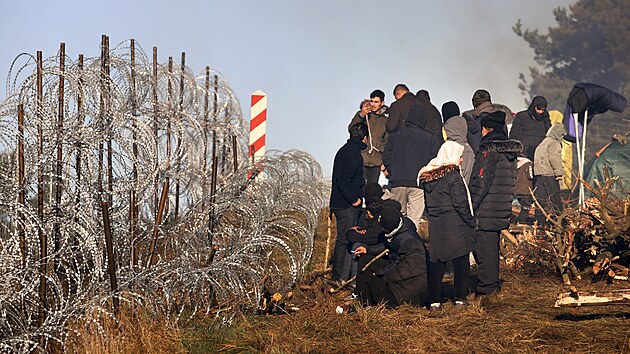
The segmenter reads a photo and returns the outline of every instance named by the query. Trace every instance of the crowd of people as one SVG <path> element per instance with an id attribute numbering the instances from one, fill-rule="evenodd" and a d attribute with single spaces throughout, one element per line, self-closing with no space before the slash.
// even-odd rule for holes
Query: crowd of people
<path id="1" fill-rule="evenodd" d="M 455 306 L 464 306 L 471 291 L 477 296 L 491 296 L 500 290 L 499 267 L 499 244 L 501 231 L 508 228 L 511 222 L 544 224 L 543 213 L 532 214 L 530 190 L 535 190 L 537 199 L 546 208 L 561 209 L 559 181 L 563 176 L 561 142 L 566 132 L 562 123 L 551 125 L 545 97 L 535 96 L 527 110 L 515 114 L 510 131 L 506 124 L 506 113 L 493 104 L 489 91 L 478 89 L 472 96 L 473 110 L 461 113 L 457 102 L 450 101 L 443 104 L 440 111 L 431 103 L 429 94 L 425 89 L 413 94 L 405 84 L 397 84 L 393 91 L 394 100 L 389 108 L 385 103 L 385 92 L 376 89 L 361 104 L 348 126 L 349 138 L 336 154 L 333 165 L 330 211 L 336 217 L 337 237 L 332 258 L 332 282 L 339 286 L 356 275 L 356 281 L 348 285 L 365 305 L 384 303 L 389 307 L 407 304 L 426 306 L 433 312 L 440 311 L 442 304 L 442 282 L 448 263 L 452 264 Z M 513 198 L 523 206 L 519 215 L 512 215 Z M 471 261 L 478 267 L 474 285 L 470 281 Z M 382 172 L 388 183 L 382 187 L 379 183 Z M 429 232 L 419 232 L 426 219 Z"/>

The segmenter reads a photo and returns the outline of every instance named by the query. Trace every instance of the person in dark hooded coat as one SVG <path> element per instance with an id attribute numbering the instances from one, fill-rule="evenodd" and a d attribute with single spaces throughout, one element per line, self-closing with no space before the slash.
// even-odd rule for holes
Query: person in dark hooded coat
<path id="1" fill-rule="evenodd" d="M 415 105 L 410 108 L 409 114 L 405 122 L 406 126 L 390 135 L 383 154 L 383 164 L 382 168 L 392 187 L 391 191 L 392 197 L 402 205 L 402 214 L 408 216 L 418 227 L 424 208 L 424 198 L 423 191 L 417 186 L 417 176 L 420 169 L 436 156 L 440 145 L 437 137 L 424 129 L 428 114 L 424 106 Z"/>
<path id="2" fill-rule="evenodd" d="M 389 250 L 389 254 L 373 263 L 366 271 L 358 272 L 356 283 L 356 289 L 362 304 L 369 306 L 385 303 L 387 307 L 393 308 L 403 304 L 409 304 L 417 306 L 426 306 L 427 300 L 427 281 L 425 249 L 412 221 L 402 215 L 398 209 L 393 207 L 384 207 L 379 218 L 379 222 L 385 233 L 387 242 L 365 247 L 361 246 L 355 250 L 355 255 L 360 257 L 358 266 L 361 270 L 369 261 L 386 249 Z"/>
<path id="3" fill-rule="evenodd" d="M 535 150 L 545 137 L 547 132 L 551 126 L 549 115 L 547 108 L 547 100 L 542 96 L 535 96 L 527 110 L 519 112 L 515 117 L 510 133 L 510 139 L 518 140 L 522 143 L 524 155 L 531 161 L 534 161 Z"/>
<path id="4" fill-rule="evenodd" d="M 463 146 L 455 143 L 451 144 L 447 141 L 440 149 L 436 158 L 432 160 L 430 164 L 421 169 L 419 178 L 425 192 L 426 207 L 429 223 L 429 250 L 430 260 L 428 281 L 429 287 L 429 301 L 432 310 L 440 309 L 442 279 L 445 271 L 447 261 L 452 261 L 454 268 L 455 300 L 456 305 L 464 304 L 469 290 L 469 257 L 475 226 L 471 201 L 469 192 L 459 168 L 462 154 L 464 150 Z"/>
<path id="5" fill-rule="evenodd" d="M 512 210 L 512 203 L 516 177 L 516 171 L 517 157 L 522 150 L 522 144 L 517 140 L 508 140 L 505 130 L 505 112 L 497 111 L 484 116 L 481 121 L 482 131 L 482 139 L 475 160 L 470 187 L 471 197 L 476 220 L 477 231 L 475 237 L 474 252 L 478 266 L 477 294 L 489 295 L 500 289 L 499 276 L 499 240 L 501 231 L 509 227 Z"/>

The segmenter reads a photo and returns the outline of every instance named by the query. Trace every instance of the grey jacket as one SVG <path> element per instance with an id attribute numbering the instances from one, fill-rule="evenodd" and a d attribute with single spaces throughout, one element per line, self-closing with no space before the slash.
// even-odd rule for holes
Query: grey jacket
<path id="1" fill-rule="evenodd" d="M 566 133 L 566 129 L 562 123 L 556 123 L 551 126 L 547 132 L 545 138 L 535 150 L 534 165 L 534 175 L 539 176 L 563 176 L 562 155 L 562 140 Z"/>
<path id="2" fill-rule="evenodd" d="M 469 183 L 474 163 L 474 153 L 467 140 L 467 134 L 468 130 L 465 118 L 459 116 L 455 116 L 448 119 L 444 125 L 444 129 L 448 140 L 454 141 L 465 147 L 462 156 L 461 171 L 467 184 Z"/>
<path id="3" fill-rule="evenodd" d="M 367 148 L 361 152 L 364 162 L 364 166 L 371 167 L 381 166 L 382 162 L 382 156 L 388 137 L 388 133 L 386 129 L 388 118 L 387 114 L 388 108 L 387 106 L 383 106 L 378 112 L 371 112 L 365 117 L 360 117 L 360 111 L 357 112 L 352 119 L 348 127 L 349 132 L 351 127 L 361 122 L 365 123 L 368 127 L 369 134 L 368 137 Z"/>

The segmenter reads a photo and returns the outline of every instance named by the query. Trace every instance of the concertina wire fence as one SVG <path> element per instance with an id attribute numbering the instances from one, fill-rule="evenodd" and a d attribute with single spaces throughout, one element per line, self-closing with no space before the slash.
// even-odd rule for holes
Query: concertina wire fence
<path id="1" fill-rule="evenodd" d="M 308 154 L 300 151 L 272 152 L 256 164 L 264 169 L 258 176 L 247 157 L 247 133 L 239 102 L 221 74 L 209 68 L 197 76 L 185 64 L 185 54 L 179 64 L 158 64 L 156 47 L 151 60 L 132 39 L 110 50 L 107 36 L 103 36 L 100 57 L 74 60 L 66 56 L 63 43 L 57 55 L 43 60 L 41 55 L 20 54 L 15 60 L 7 78 L 7 96 L 0 104 L 0 352 L 42 352 L 53 343 L 63 347 L 72 321 L 98 323 L 100 316 L 115 318 L 120 306 L 135 307 L 179 321 L 202 315 L 229 318 L 230 308 L 256 312 L 261 296 L 263 279 L 271 279 L 276 290 L 288 289 L 301 277 L 310 258 L 319 210 L 324 206 L 329 183 L 324 181 L 319 164 Z"/>

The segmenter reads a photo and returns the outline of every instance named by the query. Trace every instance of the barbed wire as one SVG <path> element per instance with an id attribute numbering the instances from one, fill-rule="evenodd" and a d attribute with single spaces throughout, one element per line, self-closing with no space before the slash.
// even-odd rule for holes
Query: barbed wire
<path id="1" fill-rule="evenodd" d="M 151 312 L 181 320 L 214 313 L 212 309 L 226 307 L 256 310 L 263 287 L 288 288 L 302 275 L 310 258 L 318 211 L 325 203 L 326 182 L 322 180 L 321 168 L 311 156 L 301 151 L 271 151 L 258 163 L 265 168 L 257 178 L 247 178 L 252 171 L 247 157 L 246 126 L 237 98 L 220 72 L 209 68 L 197 76 L 185 64 L 154 64 L 135 41 L 126 41 L 97 57 L 74 61 L 60 52 L 41 61 L 41 104 L 38 98 L 38 64 L 35 55 L 22 54 L 15 60 L 7 79 L 7 97 L 0 102 L 0 352 L 43 352 L 53 343 L 63 346 L 72 320 L 98 323 L 99 317 L 116 317 L 115 300 L 126 306 L 138 305 Z M 109 271 L 106 232 L 111 229 L 116 272 Z M 117 288 L 112 289 L 112 276 L 116 278 Z M 18 116 L 23 115 L 24 125 L 19 125 Z M 273 285 L 262 282 L 272 277 Z"/>

